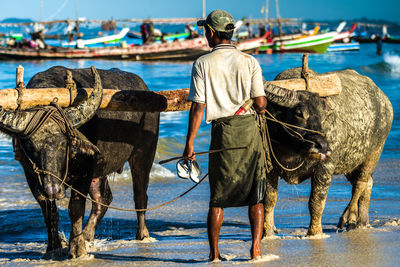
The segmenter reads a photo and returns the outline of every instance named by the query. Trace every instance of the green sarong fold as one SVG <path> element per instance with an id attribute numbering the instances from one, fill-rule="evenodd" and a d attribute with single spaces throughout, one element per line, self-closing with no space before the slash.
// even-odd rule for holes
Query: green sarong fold
<path id="1" fill-rule="evenodd" d="M 210 206 L 217 207 L 232 207 L 252 205 L 262 202 L 265 196 L 266 185 L 265 156 L 263 149 L 262 141 L 255 115 L 241 115 L 226 117 L 213 121 L 212 125 L 210 150 L 247 146 L 247 149 L 242 149 L 228 150 L 218 153 L 210 154 L 209 160 L 210 204 Z"/>

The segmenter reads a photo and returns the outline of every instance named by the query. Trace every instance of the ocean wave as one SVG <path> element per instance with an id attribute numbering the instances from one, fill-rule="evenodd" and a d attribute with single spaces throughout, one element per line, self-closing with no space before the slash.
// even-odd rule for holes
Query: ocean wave
<path id="1" fill-rule="evenodd" d="M 389 67 L 391 72 L 394 73 L 400 74 L 400 56 L 396 54 L 392 53 L 385 53 L 384 56 L 384 61 Z"/>
<path id="2" fill-rule="evenodd" d="M 360 67 L 362 71 L 371 74 L 388 75 L 396 77 L 400 76 L 400 55 L 399 55 L 395 53 L 385 53 L 383 56 L 383 60 L 377 63 L 372 64 L 365 66 Z"/>
<path id="3" fill-rule="evenodd" d="M 175 178 L 176 176 L 173 172 L 157 163 L 153 163 L 152 168 L 150 174 L 150 180 L 153 181 L 158 181 L 162 179 L 169 178 Z M 119 182 L 130 181 L 132 178 L 129 166 L 128 164 L 125 164 L 122 173 L 113 173 L 108 176 L 108 178 L 114 182 Z"/>

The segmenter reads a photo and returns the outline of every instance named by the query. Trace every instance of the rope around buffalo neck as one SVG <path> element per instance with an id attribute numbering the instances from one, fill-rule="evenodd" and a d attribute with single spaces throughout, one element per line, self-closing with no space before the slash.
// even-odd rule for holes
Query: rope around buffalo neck
<path id="1" fill-rule="evenodd" d="M 268 128 L 267 121 L 268 118 L 264 115 L 262 114 L 258 114 L 257 117 L 257 122 L 260 129 L 261 137 L 262 137 L 262 141 L 265 153 L 265 166 L 267 170 L 267 174 L 272 168 L 271 161 L 269 151 L 272 155 L 274 159 L 277 163 L 283 170 L 291 172 L 296 170 L 300 168 L 304 163 L 304 161 L 301 162 L 297 167 L 293 168 L 286 168 L 277 158 L 275 154 L 272 146 L 271 139 Z"/>

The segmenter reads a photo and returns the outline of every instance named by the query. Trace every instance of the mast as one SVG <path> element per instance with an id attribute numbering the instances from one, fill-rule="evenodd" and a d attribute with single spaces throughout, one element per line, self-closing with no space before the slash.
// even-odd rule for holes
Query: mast
<path id="1" fill-rule="evenodd" d="M 266 0 L 265 15 L 266 23 L 268 23 L 268 21 L 269 17 L 268 19 L 269 13 L 269 0 Z"/>
<path id="2" fill-rule="evenodd" d="M 74 3 L 75 9 L 76 25 L 75 27 L 77 39 L 79 39 L 80 35 L 79 28 L 79 21 L 78 6 L 78 0 L 75 0 Z"/>
<path id="3" fill-rule="evenodd" d="M 279 34 L 281 40 L 282 37 L 282 28 L 281 19 L 279 11 L 279 1 L 277 0 L 275 0 L 276 10 L 276 14 L 278 22 L 279 28 Z"/>
<path id="4" fill-rule="evenodd" d="M 203 6 L 202 15 L 202 19 L 205 19 L 206 17 L 206 0 L 203 0 Z"/>
<path id="5" fill-rule="evenodd" d="M 43 14 L 44 4 L 44 0 L 41 0 L 40 3 L 40 21 L 44 20 L 43 19 Z"/>

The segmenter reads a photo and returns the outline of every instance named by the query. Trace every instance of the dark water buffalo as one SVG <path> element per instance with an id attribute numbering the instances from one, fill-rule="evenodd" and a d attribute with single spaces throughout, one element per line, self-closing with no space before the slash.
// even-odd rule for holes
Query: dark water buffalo
<path id="1" fill-rule="evenodd" d="M 278 160 L 284 167 L 279 166 L 276 160 L 272 159 L 274 167 L 269 177 L 265 202 L 264 236 L 270 236 L 274 234 L 275 230 L 273 214 L 277 198 L 277 186 L 279 177 L 291 184 L 297 184 L 311 178 L 311 193 L 309 201 L 310 223 L 308 230 L 308 235 L 322 234 L 321 219 L 328 191 L 333 175 L 344 174 L 353 187 L 351 200 L 340 219 L 338 227 L 350 229 L 367 225 L 369 220 L 368 214 L 371 191 L 373 183 L 372 174 L 377 164 L 392 123 L 393 111 L 391 104 L 385 94 L 367 77 L 359 74 L 353 70 L 344 70 L 335 72 L 340 78 L 343 89 L 342 93 L 338 95 L 322 98 L 310 92 L 293 92 L 265 84 L 269 104 L 267 109 L 279 120 L 302 127 L 323 132 L 326 136 L 300 129 L 294 129 L 296 133 L 272 122 L 268 122 L 273 145 L 273 149 Z M 301 68 L 286 70 L 277 76 L 276 80 L 301 77 Z M 311 75 L 318 75 L 314 71 Z"/>
<path id="2" fill-rule="evenodd" d="M 110 204 L 112 200 L 112 195 L 105 175 L 122 170 L 124 164 L 127 160 L 130 164 L 133 181 L 135 208 L 147 208 L 147 191 L 150 170 L 154 159 L 158 137 L 159 123 L 159 113 L 124 112 L 97 110 L 100 97 L 94 97 L 84 105 L 92 107 L 90 117 L 85 113 L 79 123 L 73 123 L 75 127 L 79 127 L 79 131 L 88 147 L 97 147 L 100 153 L 96 153 L 92 156 L 79 153 L 70 156 L 66 181 L 85 195 L 89 194 L 91 198 L 105 204 Z M 65 196 L 65 187 L 52 175 L 42 174 L 39 181 L 27 156 L 40 168 L 50 172 L 59 177 L 63 177 L 66 170 L 67 138 L 59 129 L 57 125 L 50 121 L 28 139 L 21 139 L 21 145 L 26 154 L 22 154 L 21 163 L 31 190 L 42 209 L 48 233 L 48 252 L 62 247 L 58 231 L 58 215 L 56 200 Z M 86 199 L 72 191 L 68 209 L 72 227 L 69 244 L 69 255 L 74 258 L 86 255 L 85 241 L 93 241 L 96 227 L 108 209 L 93 203 L 90 217 L 82 231 Z M 109 70 L 98 70 L 104 88 L 115 89 L 149 90 L 142 79 L 134 74 L 114 69 Z M 29 82 L 26 88 L 38 88 L 65 87 L 66 67 L 53 67 L 46 71 L 36 74 Z M 93 79 L 90 69 L 71 69 L 72 74 L 78 88 L 87 88 L 93 86 Z M 138 221 L 137 240 L 150 236 L 145 223 L 145 212 L 137 212 Z M 73 122 L 77 121 L 76 116 L 69 112 Z"/>

